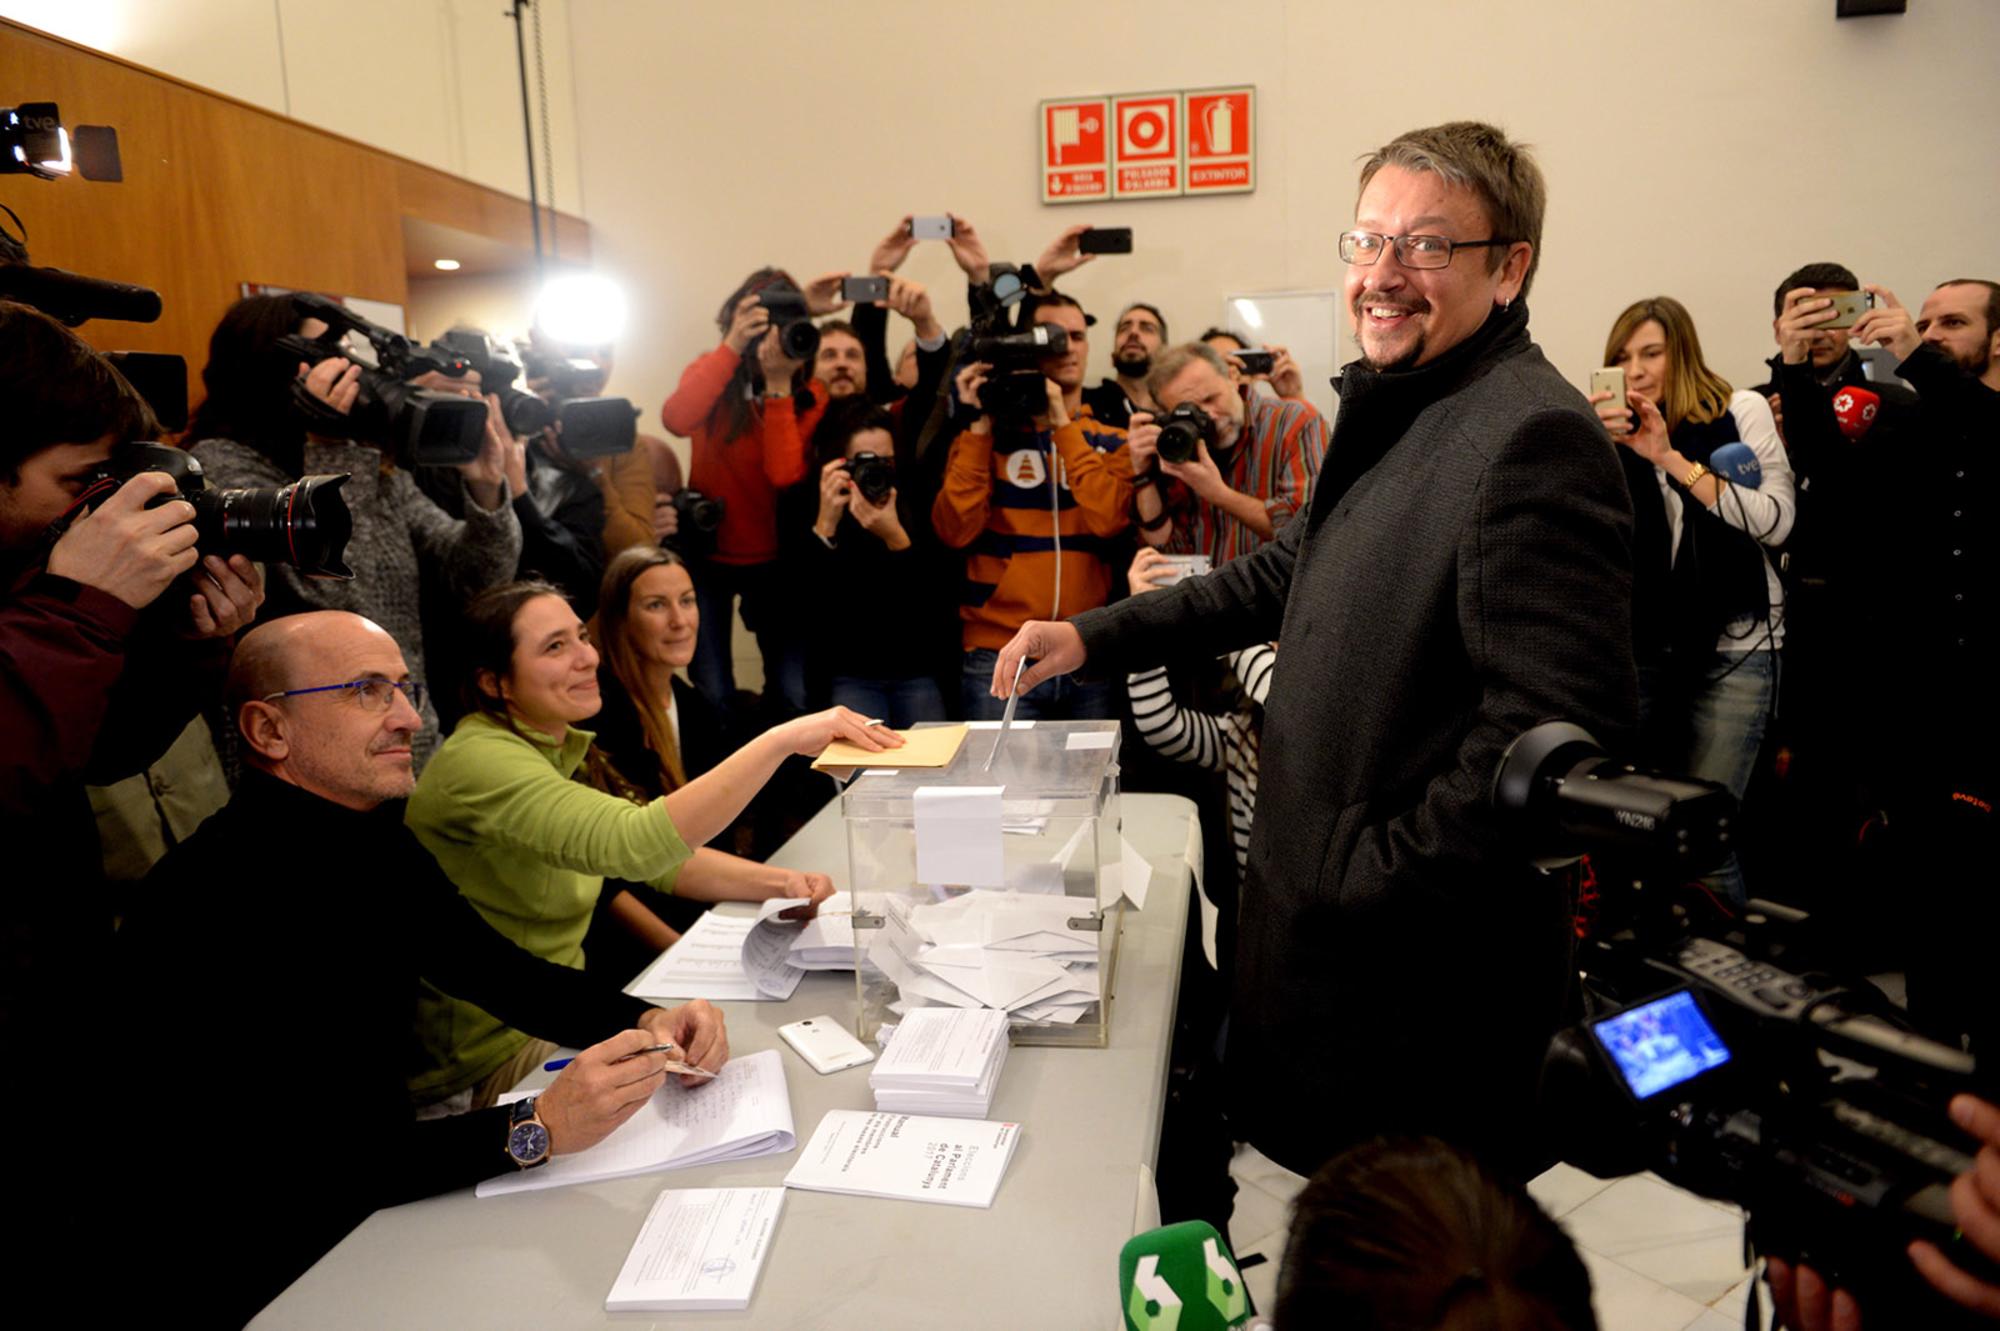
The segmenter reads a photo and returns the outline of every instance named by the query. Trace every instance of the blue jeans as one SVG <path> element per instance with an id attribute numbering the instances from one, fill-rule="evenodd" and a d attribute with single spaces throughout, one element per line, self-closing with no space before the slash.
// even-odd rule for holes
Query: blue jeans
<path id="1" fill-rule="evenodd" d="M 948 719 L 943 697 L 936 680 L 929 676 L 899 679 L 866 679 L 844 676 L 833 676 L 830 687 L 832 703 L 860 712 L 870 718 L 883 720 L 893 729 L 901 730 L 920 722 L 940 722 Z"/>
<path id="2" fill-rule="evenodd" d="M 732 656 L 735 603 L 742 600 L 745 623 L 756 635 L 764 666 L 766 710 L 775 710 L 779 703 L 788 714 L 804 713 L 807 705 L 804 647 L 783 631 L 788 616 L 776 601 L 781 582 L 777 564 L 738 566 L 705 562 L 692 572 L 702 624 L 689 672 L 693 684 L 727 712 L 734 707 L 735 684 Z"/>
<path id="3" fill-rule="evenodd" d="M 1110 683 L 1077 681 L 1072 675 L 1052 677 L 1022 695 L 1015 715 L 1018 720 L 1091 720 L 1116 718 L 1116 696 Z M 999 653 L 992 649 L 973 649 L 965 652 L 961 688 L 965 720 L 998 720 L 1004 714 L 1005 700 L 990 696 L 992 677 Z"/>
<path id="4" fill-rule="evenodd" d="M 1678 662 L 1639 667 L 1640 730 L 1650 759 L 1671 774 L 1688 775 L 1723 785 L 1741 802 L 1755 769 L 1776 692 L 1779 653 L 1775 651 L 1715 652 L 1693 669 Z M 1705 880 L 1740 906 L 1748 897 L 1738 857 L 1733 854 Z"/>

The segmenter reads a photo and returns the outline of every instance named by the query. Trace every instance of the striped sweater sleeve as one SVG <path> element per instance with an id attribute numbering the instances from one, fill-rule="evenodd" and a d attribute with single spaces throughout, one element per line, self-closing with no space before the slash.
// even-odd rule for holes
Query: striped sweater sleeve
<path id="1" fill-rule="evenodd" d="M 1222 770 L 1224 745 L 1221 723 L 1215 717 L 1179 706 L 1172 697 L 1166 669 L 1162 667 L 1128 675 L 1128 688 L 1135 725 L 1149 745 L 1164 756 L 1211 770 Z"/>

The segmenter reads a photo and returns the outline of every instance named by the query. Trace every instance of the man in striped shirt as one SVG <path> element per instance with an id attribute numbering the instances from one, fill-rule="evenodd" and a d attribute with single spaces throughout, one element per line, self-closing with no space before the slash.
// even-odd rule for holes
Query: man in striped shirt
<path id="1" fill-rule="evenodd" d="M 1158 419 L 1141 412 L 1133 416 L 1128 441 L 1136 491 L 1137 520 L 1144 542 L 1172 553 L 1208 555 L 1215 567 L 1251 552 L 1267 542 L 1303 507 L 1326 450 L 1326 422 L 1311 405 L 1252 394 L 1233 365 L 1205 342 L 1172 347 L 1157 358 L 1148 377 L 1148 388 L 1164 414 L 1187 402 L 1201 407 L 1215 424 L 1215 437 L 1198 446 L 1196 458 L 1177 464 L 1157 457 Z"/>

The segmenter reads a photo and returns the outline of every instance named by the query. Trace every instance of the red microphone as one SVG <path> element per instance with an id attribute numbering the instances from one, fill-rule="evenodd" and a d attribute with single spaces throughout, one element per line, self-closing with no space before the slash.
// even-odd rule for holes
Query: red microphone
<path id="1" fill-rule="evenodd" d="M 1856 386 L 1844 386 L 1836 391 L 1832 399 L 1832 405 L 1841 433 L 1851 441 L 1859 441 L 1872 427 L 1879 411 L 1881 400 L 1880 395 L 1869 389 Z"/>

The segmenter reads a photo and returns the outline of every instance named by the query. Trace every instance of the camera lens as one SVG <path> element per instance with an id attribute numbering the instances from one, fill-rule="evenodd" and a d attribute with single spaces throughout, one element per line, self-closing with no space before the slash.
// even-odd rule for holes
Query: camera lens
<path id="1" fill-rule="evenodd" d="M 532 394 L 509 388 L 500 392 L 504 422 L 515 437 L 537 436 L 555 422 L 556 416 L 555 409 L 542 399 Z"/>
<path id="2" fill-rule="evenodd" d="M 255 561 L 292 565 L 307 576 L 353 578 L 342 559 L 352 531 L 352 519 L 339 489 L 349 478 L 347 474 L 311 476 L 276 488 L 207 490 L 194 497 L 200 549 L 224 557 L 239 553 Z"/>
<path id="3" fill-rule="evenodd" d="M 814 324 L 804 319 L 782 325 L 779 333 L 781 348 L 789 359 L 802 361 L 813 359 L 820 343 L 820 331 Z"/>

